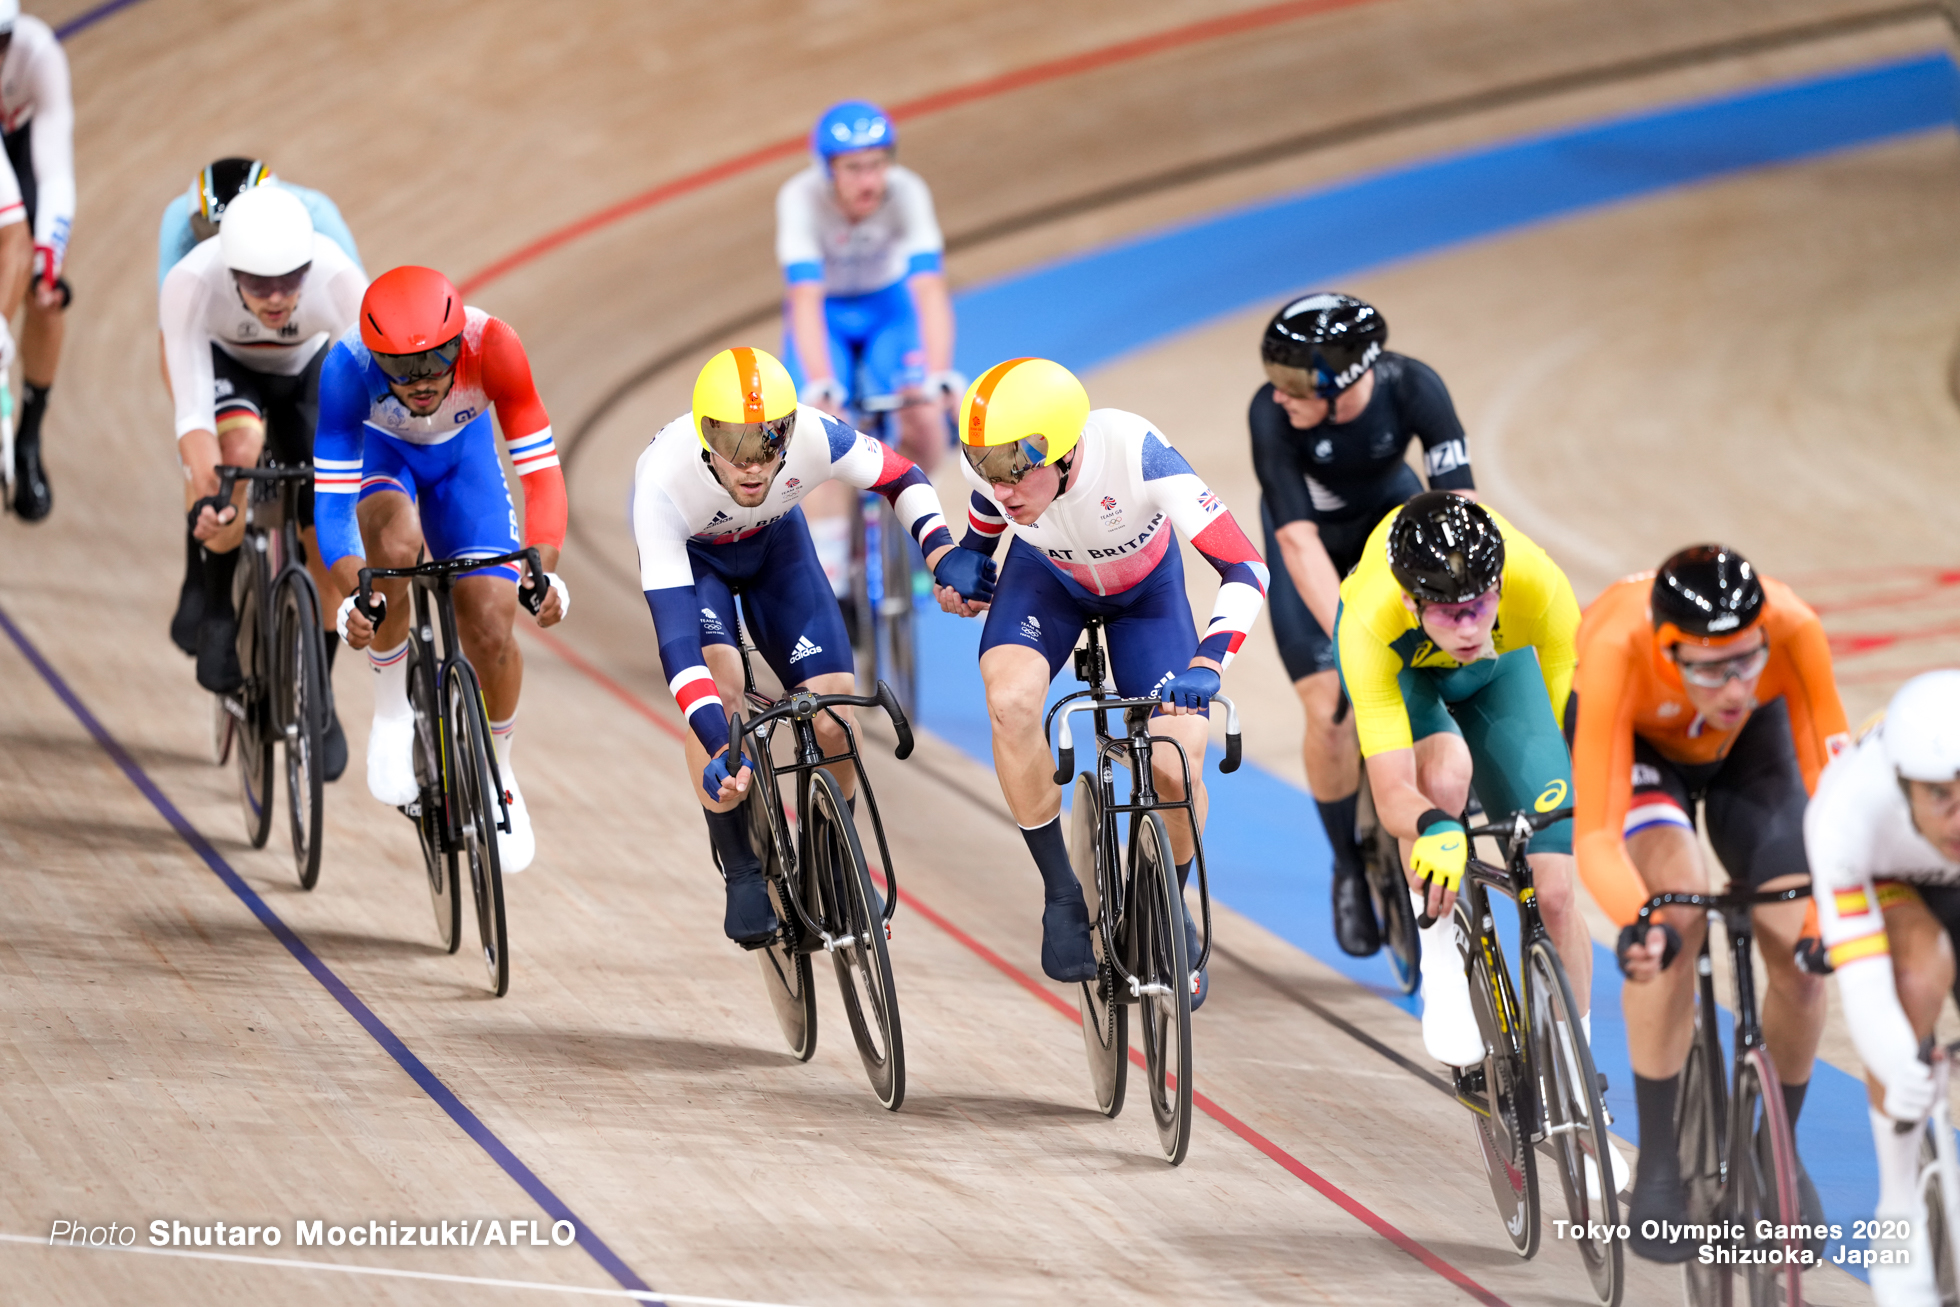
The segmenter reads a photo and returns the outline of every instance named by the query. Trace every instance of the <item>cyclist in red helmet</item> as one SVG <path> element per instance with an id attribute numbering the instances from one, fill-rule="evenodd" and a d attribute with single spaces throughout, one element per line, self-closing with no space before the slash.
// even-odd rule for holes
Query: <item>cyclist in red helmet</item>
<path id="1" fill-rule="evenodd" d="M 405 265 L 377 277 L 363 300 L 357 324 L 334 345 L 322 370 L 320 419 L 315 444 L 315 488 L 321 552 L 340 596 L 338 630 L 353 648 L 366 648 L 377 676 L 374 719 L 368 746 L 368 781 L 375 798 L 398 807 L 416 799 L 412 715 L 405 686 L 409 609 L 402 580 L 377 583 L 390 603 L 378 630 L 352 605 L 361 566 L 411 567 L 425 545 L 431 560 L 494 556 L 535 545 L 546 570 L 544 577 L 525 577 L 511 564 L 467 573 L 456 583 L 455 602 L 462 644 L 482 683 L 512 828 L 499 836 L 503 870 L 521 872 L 535 857 L 535 837 L 509 758 L 524 664 L 512 631 L 518 585 L 550 587 L 537 622 L 553 626 L 568 610 L 569 592 L 555 571 L 566 528 L 566 496 L 548 417 L 536 392 L 527 357 L 515 332 L 501 320 L 466 305 L 447 278 L 432 269 Z M 493 404 L 524 492 L 525 518 L 521 546 L 516 512 L 498 455 L 490 415 Z"/>

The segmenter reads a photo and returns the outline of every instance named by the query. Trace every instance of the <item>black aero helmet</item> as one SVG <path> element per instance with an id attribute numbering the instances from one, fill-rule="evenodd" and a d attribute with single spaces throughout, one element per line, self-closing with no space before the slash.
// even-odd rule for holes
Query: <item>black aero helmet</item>
<path id="1" fill-rule="evenodd" d="M 1388 555 L 1391 571 L 1404 591 L 1422 603 L 1462 603 L 1486 593 L 1499 583 L 1505 563 L 1504 539 L 1494 519 L 1479 504 L 1449 492 L 1432 490 L 1414 496 L 1401 509 L 1388 533 Z"/>
<path id="2" fill-rule="evenodd" d="M 1334 293 L 1314 293 L 1291 302 L 1280 309 L 1267 326 L 1260 351 L 1269 379 L 1292 394 L 1316 394 L 1329 401 L 1356 383 L 1378 359 L 1387 340 L 1387 323 L 1373 306 L 1352 297 Z"/>
<path id="3" fill-rule="evenodd" d="M 1650 617 L 1663 647 L 1687 641 L 1716 644 L 1750 628 L 1761 617 L 1766 599 L 1757 572 L 1745 558 L 1720 544 L 1703 544 L 1684 549 L 1667 558 L 1654 577 L 1650 598 Z"/>

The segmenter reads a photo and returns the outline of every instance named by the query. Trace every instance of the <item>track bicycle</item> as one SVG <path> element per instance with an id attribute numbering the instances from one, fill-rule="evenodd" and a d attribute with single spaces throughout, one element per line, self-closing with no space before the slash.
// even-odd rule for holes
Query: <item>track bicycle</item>
<path id="1" fill-rule="evenodd" d="M 231 752 L 236 754 L 246 835 L 253 848 L 264 847 L 272 825 L 276 746 L 283 745 L 291 843 L 299 882 L 306 891 L 317 885 L 321 855 L 325 739 L 334 709 L 318 592 L 304 562 L 298 511 L 299 493 L 314 481 L 311 463 L 255 467 L 218 465 L 218 493 L 199 500 L 190 511 L 193 521 L 206 506 L 220 512 L 231 506 L 236 483 L 250 482 L 232 596 L 238 624 L 237 651 L 244 682 L 234 693 L 214 695 L 214 758 L 221 766 Z"/>
<path id="2" fill-rule="evenodd" d="M 1059 723 L 1056 785 L 1066 785 L 1075 767 L 1071 715 L 1093 713 L 1096 763 L 1075 779 L 1069 857 L 1087 899 L 1099 976 L 1080 985 L 1081 1024 L 1098 1108 L 1113 1119 L 1123 1108 L 1127 1082 L 1129 1006 L 1138 1006 L 1148 1095 L 1164 1158 L 1179 1165 L 1188 1152 L 1192 1120 L 1191 1007 L 1200 972 L 1209 958 L 1212 935 L 1207 872 L 1201 837 L 1193 839 L 1200 926 L 1200 954 L 1188 958 L 1184 922 L 1185 906 L 1163 812 L 1182 811 L 1198 833 L 1189 757 L 1180 742 L 1149 730 L 1158 698 L 1118 698 L 1109 682 L 1108 660 L 1102 645 L 1102 618 L 1086 621 L 1086 644 L 1074 652 L 1075 673 L 1089 688 L 1070 693 L 1050 708 L 1044 722 L 1045 736 Z M 1184 771 L 1184 800 L 1163 799 L 1155 789 L 1153 750 L 1176 748 Z M 1227 712 L 1226 747 L 1219 771 L 1235 772 L 1242 758 L 1238 714 L 1229 698 L 1212 696 Z M 1119 763 L 1130 771 L 1128 802 L 1118 802 L 1114 771 Z M 1109 717 L 1122 713 L 1122 734 L 1112 734 Z M 1127 838 L 1122 838 L 1122 819 L 1128 816 Z"/>
<path id="3" fill-rule="evenodd" d="M 916 607 L 930 583 L 908 529 L 883 495 L 867 492 L 859 494 L 859 510 L 852 520 L 850 626 L 861 686 L 884 681 L 891 685 L 902 708 L 910 715 L 917 711 Z M 895 416 L 903 408 L 938 404 L 931 396 L 882 395 L 854 399 L 848 407 L 858 428 L 890 447 L 896 447 Z"/>
<path id="4" fill-rule="evenodd" d="M 399 569 L 361 568 L 355 605 L 378 627 L 385 615 L 385 597 L 372 592 L 373 580 L 399 578 L 411 581 L 413 610 L 407 658 L 407 691 L 414 718 L 414 767 L 419 789 L 417 799 L 399 810 L 415 822 L 439 936 L 448 953 L 460 945 L 460 865 L 467 865 L 479 939 L 491 988 L 498 997 L 508 993 L 509 959 L 504 893 L 497 833 L 511 831 L 506 791 L 502 786 L 479 679 L 462 649 L 457 631 L 453 595 L 456 579 L 463 574 L 510 563 L 526 563 L 532 586 L 518 586 L 518 599 L 534 616 L 543 605 L 546 589 L 541 561 L 534 546 L 497 556 L 449 559 Z"/>
<path id="5" fill-rule="evenodd" d="M 0 370 L 0 512 L 12 512 L 15 486 L 15 454 L 16 420 L 13 392 L 10 379 L 5 370 Z"/>
<path id="6" fill-rule="evenodd" d="M 1416 915 L 1397 839 L 1381 827 L 1364 763 L 1360 770 L 1357 810 L 1357 843 L 1383 949 L 1389 960 L 1399 989 L 1405 995 L 1415 994 L 1420 985 L 1421 940 L 1416 925 Z"/>
<path id="7" fill-rule="evenodd" d="M 1760 1026 L 1753 966 L 1751 910 L 1757 906 L 1795 901 L 1810 896 L 1810 886 L 1777 891 L 1732 891 L 1724 894 L 1664 893 L 1651 897 L 1639 912 L 1642 937 L 1655 909 L 1672 906 L 1704 910 L 1711 922 L 1695 958 L 1698 1003 L 1694 1037 L 1681 1076 L 1675 1117 L 1681 1174 L 1689 1193 L 1685 1224 L 1731 1223 L 1741 1237 L 1720 1247 L 1751 1255 L 1748 1261 L 1690 1259 L 1684 1267 L 1686 1301 L 1693 1307 L 1744 1302 L 1753 1307 L 1799 1307 L 1802 1301 L 1800 1260 L 1805 1254 L 1804 1241 L 1760 1238 L 1758 1220 L 1784 1226 L 1800 1222 L 1797 1154 L 1776 1071 Z M 1723 1056 L 1718 1027 L 1710 939 L 1717 918 L 1724 927 L 1732 973 L 1733 1059 L 1728 1078 L 1720 1074 Z"/>
<path id="8" fill-rule="evenodd" d="M 1960 1151 L 1956 1147 L 1949 1100 L 1950 1069 L 1953 1058 L 1960 1053 L 1960 1041 L 1937 1049 L 1929 1038 L 1921 1055 L 1933 1064 L 1935 1083 L 1934 1106 L 1924 1122 L 1897 1122 L 1894 1128 L 1901 1133 L 1920 1132 L 1919 1185 L 1926 1213 L 1926 1232 L 1942 1307 L 1960 1305 Z"/>
<path id="9" fill-rule="evenodd" d="M 889 953 L 891 923 L 898 903 L 896 878 L 875 796 L 861 762 L 854 728 L 834 711 L 839 706 L 878 707 L 888 715 L 896 736 L 895 756 L 903 761 L 914 748 L 910 725 L 890 686 L 880 680 L 873 695 L 820 695 L 800 688 L 775 701 L 757 690 L 751 663 L 751 647 L 745 637 L 740 643 L 746 699 L 755 715 L 730 714 L 730 749 L 752 768 L 746 803 L 752 843 L 770 885 L 779 924 L 777 934 L 753 946 L 781 1030 L 798 1060 L 808 1061 L 816 1049 L 817 1021 L 811 959 L 819 951 L 831 954 L 846 1014 L 864 1069 L 882 1106 L 896 1112 L 905 1094 L 905 1064 L 901 1021 Z M 828 767 L 849 761 L 877 843 L 885 882 L 883 901 L 873 887 L 853 808 Z M 826 715 L 844 731 L 845 748 L 837 754 L 824 754 L 814 728 L 819 715 Z M 779 760 L 774 747 L 778 730 L 787 725 L 787 758 Z M 784 784 L 793 777 L 794 808 L 787 807 Z"/>
<path id="10" fill-rule="evenodd" d="M 1453 912 L 1458 948 L 1463 951 L 1471 999 L 1487 1054 L 1480 1065 L 1453 1069 L 1457 1099 L 1472 1112 L 1497 1212 L 1519 1256 L 1530 1259 L 1538 1252 L 1542 1209 L 1536 1155 L 1541 1146 L 1555 1164 L 1574 1238 L 1599 1303 L 1618 1304 L 1624 1287 L 1624 1249 L 1615 1232 L 1620 1220 L 1609 1135 L 1611 1119 L 1603 1101 L 1604 1078 L 1596 1072 L 1569 978 L 1542 919 L 1527 851 L 1531 835 L 1573 815 L 1569 807 L 1542 812 L 1520 810 L 1504 821 L 1465 828 L 1471 841 L 1489 836 L 1505 855 L 1501 868 L 1470 855 Z M 1518 912 L 1523 984 L 1515 986 L 1490 906 L 1492 892 L 1513 899 Z"/>

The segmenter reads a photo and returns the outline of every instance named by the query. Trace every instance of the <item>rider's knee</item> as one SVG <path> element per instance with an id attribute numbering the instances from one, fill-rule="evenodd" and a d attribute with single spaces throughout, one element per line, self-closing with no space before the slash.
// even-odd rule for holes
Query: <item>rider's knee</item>
<path id="1" fill-rule="evenodd" d="M 1046 698 L 1046 685 L 1036 687 L 1011 680 L 1004 680 L 987 685 L 986 697 L 991 724 L 995 731 L 1024 732 L 1031 728 L 1038 730 Z"/>

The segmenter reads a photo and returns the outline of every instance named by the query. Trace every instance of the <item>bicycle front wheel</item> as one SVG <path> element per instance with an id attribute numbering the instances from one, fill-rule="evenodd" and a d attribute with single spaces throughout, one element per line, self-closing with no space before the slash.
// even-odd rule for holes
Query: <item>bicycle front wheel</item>
<path id="1" fill-rule="evenodd" d="M 418 635 L 412 635 L 407 668 L 407 694 L 414 716 L 414 765 L 418 788 L 417 808 L 412 814 L 425 864 L 425 876 L 439 937 L 446 951 L 454 954 L 461 944 L 458 859 L 448 838 L 450 798 L 445 780 L 454 770 L 445 766 L 440 706 L 433 653 Z"/>
<path id="2" fill-rule="evenodd" d="M 832 953 L 842 1000 L 866 1073 L 881 1104 L 893 1112 L 901 1106 L 905 1090 L 903 1038 L 882 907 L 872 887 L 859 836 L 835 776 L 821 769 L 813 773 L 806 827 L 812 861 L 809 871 L 820 889 L 824 923 L 838 942 Z"/>
<path id="3" fill-rule="evenodd" d="M 1723 1159 L 1726 1146 L 1726 1091 L 1719 1072 L 1719 1048 L 1699 1023 L 1680 1079 L 1675 1116 L 1678 1164 L 1687 1196 L 1684 1224 L 1710 1225 L 1721 1217 Z M 1697 1257 L 1684 1263 L 1684 1289 L 1688 1307 L 1728 1307 L 1732 1289 L 1730 1268 L 1722 1263 L 1701 1263 Z"/>
<path id="4" fill-rule="evenodd" d="M 1926 1236 L 1942 1307 L 1960 1303 L 1960 1255 L 1956 1255 L 1956 1240 L 1960 1238 L 1960 1227 L 1955 1227 L 1960 1215 L 1949 1202 L 1941 1168 L 1954 1164 L 1951 1123 L 1946 1111 L 1937 1108 L 1921 1134 L 1920 1165 L 1920 1187 L 1926 1213 Z"/>
<path id="5" fill-rule="evenodd" d="M 1745 1244 L 1772 1260 L 1745 1265 L 1742 1278 L 1749 1307 L 1802 1307 L 1800 1267 L 1791 1259 L 1802 1254 L 1802 1241 L 1758 1240 L 1755 1233 L 1759 1220 L 1782 1226 L 1799 1222 L 1796 1151 L 1784 1109 L 1779 1078 L 1766 1048 L 1748 1050 L 1739 1060 L 1730 1118 L 1728 1216 L 1745 1231 Z"/>
<path id="6" fill-rule="evenodd" d="M 1470 1083 L 1459 1073 L 1459 1100 L 1472 1112 L 1492 1194 L 1502 1223 L 1519 1256 L 1528 1259 L 1536 1255 L 1540 1234 L 1538 1177 L 1527 1124 L 1536 1120 L 1527 1048 L 1520 1039 L 1519 1007 L 1495 932 L 1484 932 L 1476 922 L 1489 915 L 1481 897 L 1475 913 L 1468 894 L 1459 896 L 1454 910 L 1457 935 L 1473 950 L 1467 965 L 1467 984 L 1487 1056 L 1481 1067 L 1471 1069 Z"/>
<path id="7" fill-rule="evenodd" d="M 1091 941 L 1098 963 L 1097 978 L 1079 986 L 1079 1011 L 1092 1084 L 1099 1110 L 1113 1119 L 1123 1109 L 1128 1069 L 1128 1008 L 1117 996 L 1115 971 L 1105 938 L 1104 887 L 1111 860 L 1104 853 L 1101 792 L 1092 774 L 1084 771 L 1077 780 L 1071 817 L 1069 852 L 1072 867 L 1084 891 L 1091 927 Z"/>
<path id="8" fill-rule="evenodd" d="M 461 853 L 468 867 L 475 906 L 479 939 L 490 985 L 495 995 L 504 996 L 509 986 L 509 962 L 504 897 L 497 837 L 501 808 L 493 777 L 487 722 L 477 678 L 469 663 L 458 660 L 447 670 L 446 715 L 454 740 L 454 792 L 462 840 Z"/>
<path id="9" fill-rule="evenodd" d="M 277 661 L 277 719 L 283 731 L 290 832 L 300 887 L 310 891 L 317 884 L 321 855 L 324 738 L 328 711 L 323 650 L 317 608 L 310 583 L 291 580 L 281 588 L 277 622 L 278 635 L 272 650 Z"/>
<path id="10" fill-rule="evenodd" d="M 1527 953 L 1526 990 L 1530 1019 L 1532 1058 L 1550 1149 L 1555 1158 L 1571 1224 L 1584 1231 L 1604 1231 L 1600 1236 L 1575 1239 L 1599 1303 L 1611 1307 L 1619 1303 L 1623 1288 L 1623 1246 L 1613 1233 L 1621 1218 L 1615 1189 L 1606 1111 L 1601 1099 L 1599 1081 L 1561 960 L 1547 939 L 1533 941 Z"/>
<path id="11" fill-rule="evenodd" d="M 1190 1140 L 1192 1108 L 1191 1059 L 1191 985 L 1180 899 L 1168 837 L 1161 815 L 1153 811 L 1144 813 L 1133 830 L 1129 911 L 1127 916 L 1131 973 L 1142 983 L 1138 1014 L 1144 1048 L 1147 1091 L 1164 1157 L 1173 1166 L 1185 1160 Z"/>
<path id="12" fill-rule="evenodd" d="M 781 928 L 776 937 L 755 952 L 774 1015 L 793 1055 L 803 1062 L 811 1059 L 816 1048 L 818 1030 L 812 966 L 793 901 L 800 883 L 794 864 L 794 851 L 787 841 L 778 784 L 767 742 L 759 740 L 755 749 L 751 785 L 745 808 L 749 815 L 751 844 L 769 884 Z"/>

